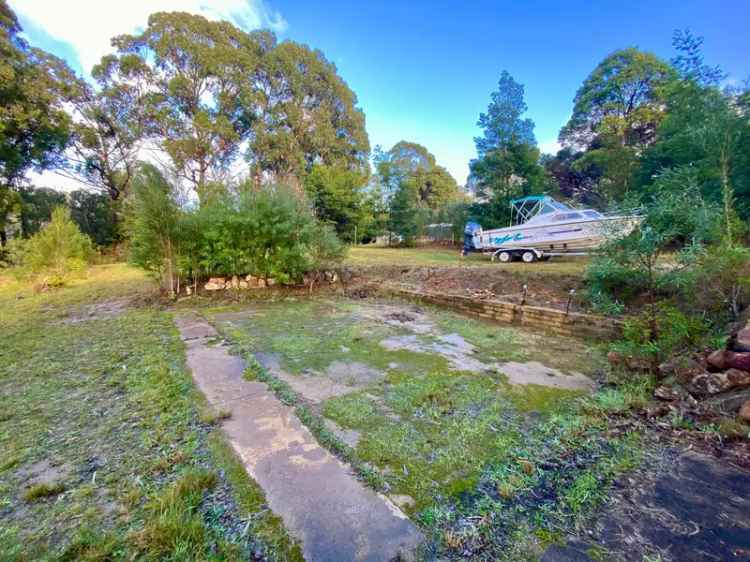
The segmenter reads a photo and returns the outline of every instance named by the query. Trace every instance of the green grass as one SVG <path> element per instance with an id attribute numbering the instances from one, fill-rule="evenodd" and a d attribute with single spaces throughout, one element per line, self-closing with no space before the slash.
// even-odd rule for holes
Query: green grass
<path id="1" fill-rule="evenodd" d="M 273 559 L 296 560 L 297 548 L 289 539 L 281 525 L 266 523 L 273 518 L 261 499 L 247 505 L 233 499 L 239 487 L 228 477 L 231 458 L 215 453 L 211 426 L 222 413 L 209 413 L 184 364 L 184 348 L 169 313 L 162 308 L 154 285 L 140 272 L 124 265 L 94 266 L 86 278 L 75 280 L 67 287 L 37 294 L 8 276 L 0 276 L 0 332 L 0 392 L 3 415 L 0 421 L 0 449 L 4 453 L 0 470 L 0 560 L 98 560 L 123 559 L 198 560 L 242 560 L 258 549 Z M 62 488 L 33 486 L 30 475 L 36 470 L 57 470 Z M 106 304 L 126 301 L 119 310 Z M 257 524 L 242 533 L 250 518 Z"/>
<path id="2" fill-rule="evenodd" d="M 39 499 L 57 495 L 61 493 L 65 490 L 64 484 L 57 482 L 59 483 L 46 483 L 36 484 L 30 487 L 24 492 L 23 497 L 27 502 L 32 502 Z"/>
<path id="3" fill-rule="evenodd" d="M 471 254 L 462 258 L 459 253 L 459 248 L 424 247 L 408 248 L 392 248 L 373 246 L 358 246 L 349 248 L 345 264 L 356 266 L 396 266 L 413 267 L 417 266 L 430 267 L 462 267 L 475 266 L 499 268 L 505 271 L 523 273 L 535 273 L 555 275 L 581 275 L 587 263 L 587 258 L 553 258 L 549 261 L 526 264 L 519 262 L 513 262 L 506 264 L 492 263 L 489 258 L 480 254 Z"/>
<path id="4" fill-rule="evenodd" d="M 428 538 L 427 551 L 441 559 L 463 559 L 465 550 L 473 553 L 468 559 L 528 559 L 538 555 L 538 544 L 557 540 L 583 521 L 606 497 L 613 478 L 637 465 L 640 442 L 636 437 L 608 432 L 608 419 L 645 398 L 652 386 L 637 381 L 592 396 L 536 385 L 509 385 L 504 375 L 490 371 L 476 373 L 451 370 L 445 358 L 435 353 L 387 350 L 378 344 L 385 337 L 411 334 L 403 327 L 388 325 L 363 312 L 373 303 L 331 299 L 291 299 L 255 304 L 247 309 L 203 309 L 250 364 L 247 376 L 266 382 L 283 402 L 295 406 L 297 414 L 324 446 L 352 465 L 361 478 L 379 491 L 412 497 L 415 504 L 405 510 L 422 528 Z M 589 372 L 600 367 L 599 352 L 581 342 L 536 334 L 466 318 L 451 312 L 420 306 L 433 323 L 434 332 L 417 336 L 425 344 L 439 342 L 439 334 L 457 333 L 477 348 L 476 357 L 486 362 L 540 360 L 552 367 Z M 318 404 L 309 404 L 286 383 L 256 364 L 252 351 L 274 352 L 287 373 L 298 374 L 311 367 L 321 374 L 331 362 L 356 360 L 384 371 L 384 378 Z M 343 444 L 323 423 L 326 418 L 343 428 L 360 432 L 356 448 Z"/>

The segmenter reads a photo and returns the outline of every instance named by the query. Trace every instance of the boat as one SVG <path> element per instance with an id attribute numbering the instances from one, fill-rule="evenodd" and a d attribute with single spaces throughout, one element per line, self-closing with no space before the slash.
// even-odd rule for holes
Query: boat
<path id="1" fill-rule="evenodd" d="M 472 252 L 480 252 L 488 254 L 502 262 L 520 259 L 527 263 L 557 255 L 585 255 L 601 246 L 607 239 L 628 235 L 643 220 L 637 215 L 604 214 L 592 209 L 575 209 L 546 195 L 534 195 L 511 200 L 511 227 L 484 230 L 477 222 L 470 222 L 465 226 L 463 255 Z"/>

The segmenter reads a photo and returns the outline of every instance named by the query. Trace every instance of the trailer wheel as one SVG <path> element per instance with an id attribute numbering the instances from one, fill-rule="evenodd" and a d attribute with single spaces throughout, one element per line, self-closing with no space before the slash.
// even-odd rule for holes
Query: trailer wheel
<path id="1" fill-rule="evenodd" d="M 522 253 L 521 258 L 524 263 L 530 263 L 534 262 L 537 258 L 536 254 L 532 251 L 528 250 Z"/>
<path id="2" fill-rule="evenodd" d="M 497 259 L 502 263 L 507 263 L 511 261 L 512 257 L 511 253 L 507 251 L 503 251 L 498 254 Z"/>

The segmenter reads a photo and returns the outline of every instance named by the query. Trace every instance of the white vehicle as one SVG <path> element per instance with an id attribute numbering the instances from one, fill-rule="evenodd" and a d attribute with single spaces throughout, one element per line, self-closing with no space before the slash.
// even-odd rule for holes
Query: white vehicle
<path id="1" fill-rule="evenodd" d="M 574 209 L 546 195 L 522 197 L 511 202 L 511 227 L 484 230 L 476 223 L 467 223 L 465 230 L 463 254 L 470 252 L 479 252 L 491 254 L 492 258 L 504 262 L 520 259 L 527 263 L 557 255 L 583 255 L 599 246 L 610 237 L 628 235 L 642 219 L 635 215 L 605 215 L 593 209 Z"/>

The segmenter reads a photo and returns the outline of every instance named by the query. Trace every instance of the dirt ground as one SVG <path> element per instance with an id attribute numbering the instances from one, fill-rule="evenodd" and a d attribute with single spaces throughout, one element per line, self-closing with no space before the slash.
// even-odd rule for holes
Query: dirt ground
<path id="1" fill-rule="evenodd" d="M 570 299 L 572 311 L 581 311 L 587 309 L 584 301 L 580 296 L 583 285 L 581 276 L 577 274 L 551 272 L 536 268 L 537 264 L 533 264 L 526 270 L 508 270 L 499 265 L 495 268 L 478 266 L 451 267 L 400 266 L 386 265 L 360 266 L 347 268 L 351 276 L 349 284 L 355 286 L 369 283 L 382 287 L 387 286 L 468 296 L 480 299 L 493 299 L 516 303 L 524 301 L 529 305 L 565 309 Z"/>
<path id="2" fill-rule="evenodd" d="M 650 459 L 642 468 L 617 480 L 612 494 L 597 516 L 580 532 L 565 542 L 551 546 L 541 558 L 542 562 L 585 562 L 597 560 L 596 554 L 604 549 L 615 559 L 629 561 L 657 560 L 662 561 L 750 561 L 750 526 L 746 517 L 750 510 L 750 474 L 711 456 L 669 447 Z"/>

